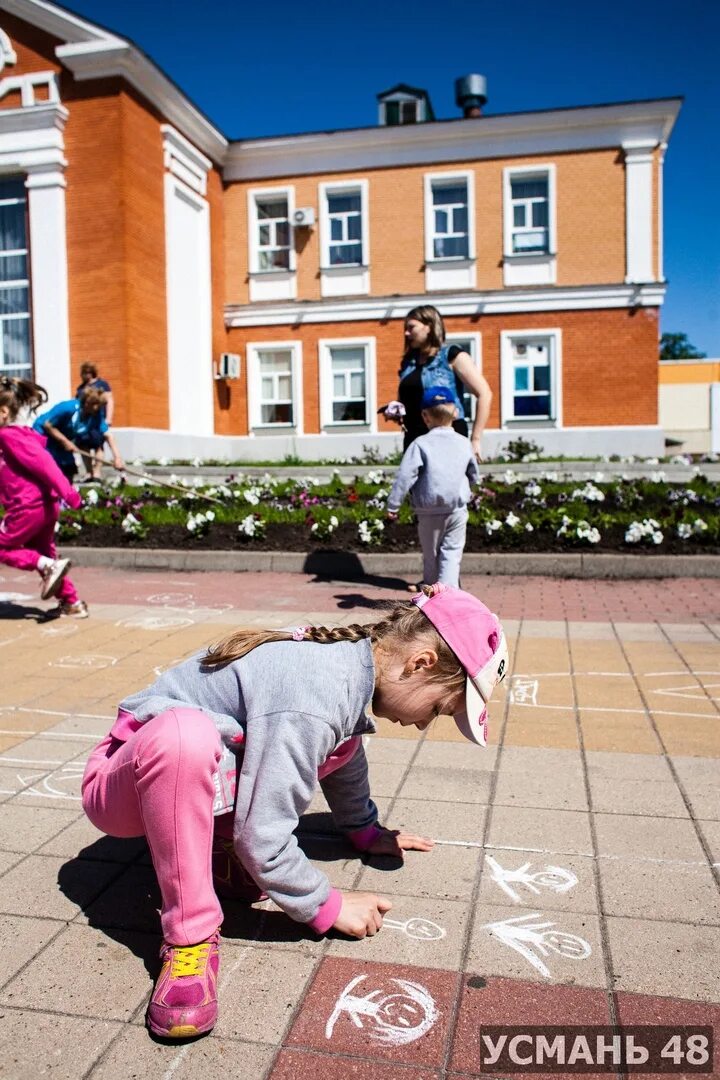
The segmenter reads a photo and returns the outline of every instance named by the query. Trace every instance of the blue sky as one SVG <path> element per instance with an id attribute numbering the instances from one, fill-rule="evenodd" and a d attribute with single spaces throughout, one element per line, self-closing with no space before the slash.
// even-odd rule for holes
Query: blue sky
<path id="1" fill-rule="evenodd" d="M 487 2 L 483 0 L 367 0 L 361 5 L 315 0 L 310 4 L 277 0 L 269 6 L 216 0 L 200 5 L 184 0 L 70 0 L 71 9 L 130 38 L 164 69 L 226 135 L 235 138 L 369 125 L 376 123 L 376 93 L 400 81 L 428 89 L 438 119 L 458 116 L 453 87 L 455 77 L 477 71 L 488 77 L 488 114 L 684 94 L 686 100 L 672 135 L 665 165 L 665 271 L 670 285 L 661 318 L 663 330 L 684 332 L 709 356 L 720 357 L 720 80 L 717 50 L 720 39 L 720 3 L 716 0 L 606 0 L 603 4 L 574 0 Z"/>

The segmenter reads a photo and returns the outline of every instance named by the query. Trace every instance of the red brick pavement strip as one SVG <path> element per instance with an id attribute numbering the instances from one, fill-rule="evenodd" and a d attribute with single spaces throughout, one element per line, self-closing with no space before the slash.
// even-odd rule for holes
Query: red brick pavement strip
<path id="1" fill-rule="evenodd" d="M 89 603 L 158 604 L 181 607 L 224 607 L 281 613 L 285 610 L 356 612 L 362 619 L 377 601 L 409 597 L 403 579 L 370 577 L 360 581 L 328 581 L 297 573 L 248 572 L 244 573 L 103 570 L 98 568 L 79 568 L 71 573 L 82 597 Z M 469 576 L 462 584 L 506 619 L 654 622 L 689 622 L 697 620 L 720 620 L 720 579 L 594 580 L 501 576 Z M 3 569 L 0 591 L 35 594 L 38 586 L 34 575 Z"/>
<path id="2" fill-rule="evenodd" d="M 439 970 L 330 958 L 325 958 L 318 968 L 270 1074 L 270 1080 L 298 1080 L 320 1074 L 330 1080 L 349 1077 L 391 1080 L 414 1077 L 503 1075 L 521 1077 L 527 1073 L 508 1073 L 481 1066 L 481 1033 L 486 1027 L 515 1028 L 515 1033 L 531 1028 L 568 1027 L 580 1035 L 586 1027 L 612 1025 L 611 998 L 605 990 L 572 985 L 547 985 L 519 979 L 490 978 Z M 720 1005 L 625 993 L 612 995 L 619 1025 L 664 1025 L 679 1031 L 683 1025 L 711 1026 L 720 1037 Z M 608 1060 L 609 1071 L 582 1074 L 590 1080 L 615 1073 Z M 717 1077 L 718 1064 L 713 1072 L 704 1075 Z M 651 1049 L 657 1056 L 659 1044 Z"/>

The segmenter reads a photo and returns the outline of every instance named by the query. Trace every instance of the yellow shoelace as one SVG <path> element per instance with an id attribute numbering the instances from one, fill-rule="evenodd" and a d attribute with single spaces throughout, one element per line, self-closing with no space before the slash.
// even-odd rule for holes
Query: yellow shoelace
<path id="1" fill-rule="evenodd" d="M 174 978 L 186 976 L 200 976 L 204 975 L 210 949 L 210 943 L 205 943 L 189 947 L 174 947 L 170 976 Z"/>

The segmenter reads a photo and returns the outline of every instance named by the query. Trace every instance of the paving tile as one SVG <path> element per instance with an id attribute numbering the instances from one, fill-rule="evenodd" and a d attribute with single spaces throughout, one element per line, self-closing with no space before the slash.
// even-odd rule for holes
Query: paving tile
<path id="1" fill-rule="evenodd" d="M 276 1048 L 259 1044 L 218 1038 L 212 1035 L 208 1038 L 180 1044 L 164 1044 L 151 1038 L 145 1029 L 134 1025 L 127 1027 L 88 1075 L 88 1080 L 127 1080 L 131 1077 L 171 1077 L 175 1080 L 225 1080 L 230 1075 L 236 1080 L 257 1080 L 264 1075 L 272 1060 Z"/>
<path id="2" fill-rule="evenodd" d="M 487 808 L 474 803 L 449 802 L 431 802 L 420 799 L 410 799 L 398 798 L 393 805 L 392 812 L 385 820 L 385 824 L 392 828 L 429 837 L 437 841 L 466 842 L 477 844 L 482 842 Z"/>
<path id="3" fill-rule="evenodd" d="M 629 992 L 714 1002 L 720 1001 L 720 928 L 626 918 L 606 917 L 606 924 L 612 961 L 613 983 L 616 989 Z"/>
<path id="4" fill-rule="evenodd" d="M 689 717 L 676 713 L 665 715 L 653 710 L 652 717 L 669 755 L 673 756 L 695 756 L 709 758 L 720 758 L 720 747 L 718 737 L 718 719 L 716 715 L 704 717 L 697 716 Z"/>
<path id="5" fill-rule="evenodd" d="M 686 1025 L 695 1027 L 708 1026 L 714 1028 L 715 1038 L 715 1066 L 712 1072 L 704 1075 L 716 1079 L 720 1074 L 720 1060 L 718 1062 L 717 1035 L 720 1030 L 720 1005 L 715 1005 L 672 998 L 623 993 L 614 994 L 619 1025 L 649 1025 L 656 1026 L 660 1025 L 675 1031 Z M 659 1080 L 661 1074 L 643 1073 L 643 1076 Z"/>
<path id="6" fill-rule="evenodd" d="M 349 1077 L 355 1080 L 436 1080 L 440 1075 L 438 1071 L 404 1065 L 388 1064 L 376 1061 L 356 1060 L 345 1056 L 338 1057 L 301 1050 L 292 1050 L 284 1049 L 280 1053 L 267 1080 L 302 1080 L 306 1076 L 321 1076 L 326 1080 L 345 1080 Z"/>
<path id="7" fill-rule="evenodd" d="M 523 620 L 522 627 L 522 634 L 523 638 L 527 638 L 534 637 L 566 640 L 566 622 L 563 620 L 537 620 L 528 618 Z"/>
<path id="8" fill-rule="evenodd" d="M 629 753 L 607 753 L 587 752 L 586 757 L 589 783 L 592 795 L 593 810 L 597 812 L 654 815 L 662 817 L 688 817 L 688 812 L 684 800 L 665 759 L 661 756 Z"/>
<path id="9" fill-rule="evenodd" d="M 292 951 L 317 958 L 324 953 L 327 947 L 327 938 L 317 934 L 306 925 L 294 921 L 270 900 L 251 905 L 244 903 L 221 899 L 224 917 L 221 929 L 222 939 L 238 945 L 249 945 L 274 951 Z"/>
<path id="10" fill-rule="evenodd" d="M 0 993 L 0 1003 L 8 1006 L 44 1010 L 50 1001 L 61 1003 L 64 1014 L 91 1017 L 103 1020 L 128 1020 L 136 1011 L 151 990 L 151 980 L 140 957 L 153 968 L 153 978 L 159 969 L 157 959 L 158 937 L 114 932 L 111 938 L 97 929 L 84 926 L 69 926 L 35 959 L 30 962 Z"/>
<path id="11" fill-rule="evenodd" d="M 342 837 L 314 837 L 302 835 L 298 838 L 301 847 L 314 866 L 327 876 L 333 886 L 343 889 L 351 889 L 362 868 L 359 853 Z"/>
<path id="12" fill-rule="evenodd" d="M 591 752 L 597 751 L 651 755 L 663 754 L 663 748 L 649 718 L 644 711 L 633 714 L 622 712 L 610 712 L 600 709 L 581 709 L 578 714 L 585 750 Z"/>
<path id="13" fill-rule="evenodd" d="M 605 992 L 578 986 L 544 985 L 517 979 L 491 978 L 470 974 L 464 977 L 457 1023 L 452 1047 L 451 1068 L 472 1075 L 486 1075 L 493 1070 L 488 1066 L 481 1067 L 481 1036 L 484 1026 L 546 1027 L 556 1025 L 606 1025 L 610 1023 L 609 1009 Z"/>
<path id="14" fill-rule="evenodd" d="M 286 1041 L 286 1046 L 325 1050 L 416 1066 L 438 1066 L 442 1063 L 446 1036 L 458 980 L 457 974 L 430 969 L 379 964 L 333 957 L 322 961 Z"/>
<path id="15" fill-rule="evenodd" d="M 720 771 L 717 759 L 705 759 L 697 757 L 672 756 L 672 763 L 683 787 L 690 800 L 694 816 L 704 819 L 720 820 Z"/>
<path id="16" fill-rule="evenodd" d="M 579 854 L 593 854 L 588 814 L 576 811 L 550 810 L 499 806 L 493 808 L 486 844 L 490 848 L 511 848 L 519 851 Z"/>
<path id="17" fill-rule="evenodd" d="M 23 854 L 19 853 L 0 851 L 0 876 L 17 864 L 24 858 Z"/>
<path id="18" fill-rule="evenodd" d="M 492 972 L 501 976 L 584 986 L 604 986 L 606 982 L 599 919 L 591 913 L 544 911 L 541 904 L 528 911 L 513 906 L 477 904 L 475 922 L 465 966 L 468 971 Z M 508 943 L 513 940 L 523 951 Z"/>
<path id="19" fill-rule="evenodd" d="M 511 706 L 509 712 L 505 730 L 504 745 L 576 750 L 580 748 L 574 707 L 570 706 L 562 712 L 551 706 L 536 709 L 532 707 Z"/>
<path id="20" fill-rule="evenodd" d="M 316 965 L 316 959 L 296 952 L 276 952 L 266 949 L 256 949 L 223 943 L 218 994 L 220 1015 L 215 1031 L 218 1038 L 237 1038 L 271 1044 L 279 1043 L 305 991 Z"/>
<path id="21" fill-rule="evenodd" d="M 623 642 L 660 642 L 665 643 L 666 639 L 660 627 L 655 624 L 617 621 L 612 623 L 617 637 Z"/>
<path id="22" fill-rule="evenodd" d="M 584 640 L 599 641 L 615 641 L 615 635 L 612 624 L 607 622 L 585 622 L 569 621 L 567 625 L 567 632 L 571 643 Z"/>
<path id="23" fill-rule="evenodd" d="M 92 1065 L 116 1036 L 120 1025 L 106 1021 L 88 1020 L 50 1013 L 46 1014 L 5 1009 L 0 1027 L 0 1058 L 4 1075 L 10 1080 L 36 1080 L 40 1076 L 58 1080 L 75 1080 L 86 1075 Z"/>
<path id="24" fill-rule="evenodd" d="M 111 929 L 129 930 L 160 934 L 159 910 L 162 902 L 155 872 L 148 866 L 133 866 L 128 868 L 112 881 L 112 886 L 106 889 L 92 902 L 84 906 L 77 922 L 87 922 L 92 926 Z M 97 864 L 88 861 L 86 866 L 91 867 Z"/>
<path id="25" fill-rule="evenodd" d="M 387 917 L 379 934 L 359 940 L 337 936 L 332 938 L 327 950 L 327 956 L 342 956 L 355 960 L 414 965 L 430 968 L 457 969 L 460 965 L 468 917 L 467 903 L 414 897 L 394 896 L 392 909 Z"/>
<path id="26" fill-rule="evenodd" d="M 481 853 L 478 848 L 436 845 L 431 852 L 406 852 L 402 865 L 398 859 L 366 855 L 367 863 L 355 888 L 394 897 L 398 895 L 461 900 L 470 898 Z"/>
<path id="27" fill-rule="evenodd" d="M 391 738 L 386 738 L 376 735 L 367 738 L 364 743 L 365 753 L 370 763 L 377 763 L 399 765 L 407 765 L 417 750 L 417 740 L 415 743 Z"/>
<path id="28" fill-rule="evenodd" d="M 0 849 L 27 853 L 32 852 L 77 819 L 79 815 L 79 810 L 58 810 L 35 806 L 30 807 L 13 804 L 3 806 L 0 812 Z"/>
<path id="29" fill-rule="evenodd" d="M 720 866 L 720 822 L 714 821 L 700 821 L 698 824 L 711 853 L 711 859 L 716 865 Z"/>
<path id="30" fill-rule="evenodd" d="M 404 799 L 425 799 L 435 803 L 440 802 L 454 802 L 486 804 L 489 798 L 492 777 L 489 772 L 472 769 L 461 770 L 453 768 L 433 767 L 423 768 L 416 765 L 411 767 L 399 790 L 399 795 Z"/>
<path id="31" fill-rule="evenodd" d="M 43 919 L 14 916 L 4 916 L 0 923 L 0 948 L 3 958 L 3 970 L 0 976 L 0 982 L 4 985 L 37 953 L 41 950 L 52 937 L 57 934 L 60 928 L 57 922 Z"/>
<path id="32" fill-rule="evenodd" d="M 120 867 L 116 864 L 76 860 L 69 862 L 57 857 L 32 855 L 7 872 L 0 880 L 0 911 L 7 914 L 25 914 L 29 912 L 43 918 L 58 919 L 70 921 L 78 914 L 78 908 L 82 908 L 94 899 L 120 871 Z"/>
<path id="33" fill-rule="evenodd" d="M 413 768 L 434 769 L 448 769 L 460 772 L 476 772 L 492 774 L 496 766 L 497 756 L 497 747 L 480 748 L 468 743 L 466 739 L 462 744 L 444 743 L 430 744 L 423 742 L 413 763 Z"/>
<path id="34" fill-rule="evenodd" d="M 682 819 L 597 813 L 594 818 L 599 854 L 623 856 L 633 858 L 667 859 L 694 862 L 704 860 L 704 855 L 691 820 Z"/>
<path id="35" fill-rule="evenodd" d="M 479 901 L 489 904 L 512 901 L 520 908 L 535 910 L 539 903 L 545 911 L 599 912 L 593 860 L 587 857 L 563 855 L 558 856 L 534 855 L 519 852 L 491 850 L 485 852 L 479 895 Z"/>
<path id="36" fill-rule="evenodd" d="M 83 814 L 37 850 L 39 854 L 72 857 L 110 862 L 127 863 L 136 858 L 147 846 L 144 838 L 119 838 L 107 836 L 96 828 Z"/>
<path id="37" fill-rule="evenodd" d="M 14 767 L 31 772 L 33 767 L 45 766 L 49 772 L 67 763 L 81 751 L 83 745 L 54 739 L 43 733 L 24 740 L 11 751 L 0 754 L 0 766 L 7 767 Z M 93 744 L 93 740 L 88 740 L 84 745 L 86 750 L 90 749 Z"/>
<path id="38" fill-rule="evenodd" d="M 396 764 L 373 762 L 369 766 L 370 789 L 374 796 L 392 797 L 397 793 L 406 771 L 406 765 Z"/>
<path id="39" fill-rule="evenodd" d="M 603 907 L 606 914 L 641 917 L 651 911 L 654 918 L 670 921 L 683 921 L 720 926 L 720 897 L 710 869 L 707 865 L 696 866 L 667 863 L 660 865 L 656 862 L 626 859 L 618 860 L 600 858 L 598 862 L 603 894 Z"/>
<path id="40" fill-rule="evenodd" d="M 499 762 L 497 783 L 493 800 L 494 805 L 527 806 L 549 809 L 587 810 L 588 806 L 580 754 L 571 750 L 552 750 L 509 746 L 504 748 Z"/>

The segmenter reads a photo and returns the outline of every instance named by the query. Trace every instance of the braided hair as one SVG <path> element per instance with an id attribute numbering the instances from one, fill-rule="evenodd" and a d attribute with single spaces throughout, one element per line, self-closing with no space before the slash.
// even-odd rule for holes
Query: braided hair
<path id="1" fill-rule="evenodd" d="M 0 375 L 0 406 L 8 407 L 10 420 L 14 421 L 22 407 L 28 407 L 31 412 L 35 412 L 37 408 L 49 399 L 45 389 L 30 380 Z"/>
<path id="2" fill-rule="evenodd" d="M 321 644 L 330 644 L 343 641 L 355 642 L 366 639 L 395 655 L 413 643 L 428 645 L 437 653 L 438 661 L 428 678 L 446 683 L 450 692 L 459 692 L 465 687 L 466 673 L 454 653 L 418 607 L 410 601 L 383 603 L 384 617 L 373 623 L 329 627 L 311 626 L 300 628 L 296 631 L 242 629 L 235 631 L 209 649 L 202 661 L 205 667 L 217 667 L 241 658 L 258 646 L 268 643 L 293 640 L 309 641 Z M 430 596 L 430 586 L 422 589 Z"/>

